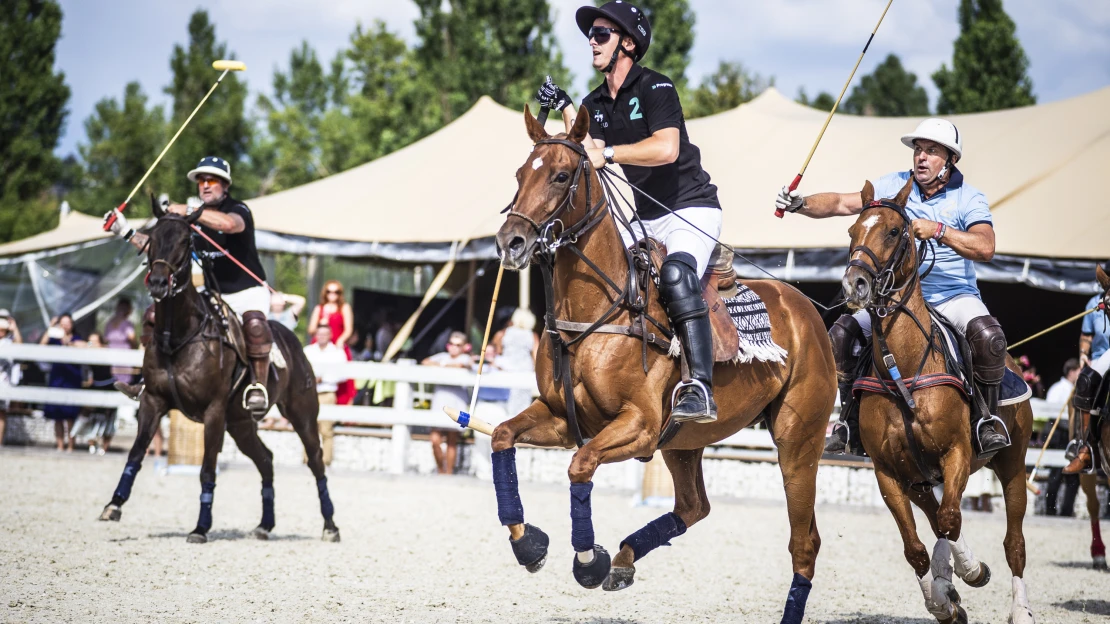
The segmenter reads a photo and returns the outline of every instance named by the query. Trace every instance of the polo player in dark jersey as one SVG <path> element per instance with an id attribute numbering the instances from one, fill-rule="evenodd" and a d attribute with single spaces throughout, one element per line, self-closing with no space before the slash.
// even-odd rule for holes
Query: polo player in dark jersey
<path id="1" fill-rule="evenodd" d="M 247 354 L 251 362 L 251 383 L 244 392 L 243 405 L 257 420 L 269 410 L 269 400 L 266 388 L 273 338 L 265 315 L 270 303 L 269 290 L 202 237 L 194 236 L 194 245 L 198 253 L 209 259 L 210 273 L 216 283 L 205 286 L 217 292 L 224 303 L 235 313 L 242 316 Z M 204 211 L 196 222 L 203 232 L 262 281 L 266 278 L 256 249 L 253 218 L 248 206 L 227 193 L 231 183 L 230 163 L 221 158 L 209 156 L 202 159 L 196 168 L 188 173 L 188 179 L 197 184 L 198 194 L 204 205 Z M 105 215 L 106 221 L 115 215 L 110 230 L 127 241 L 144 253 L 149 237 L 131 228 L 122 213 L 114 209 Z M 184 216 L 192 213 L 194 209 L 182 204 L 170 204 L 166 211 Z M 141 387 L 124 386 L 120 390 L 134 397 L 141 393 Z M 144 330 L 153 323 L 152 309 L 144 317 Z"/>
<path id="2" fill-rule="evenodd" d="M 689 141 L 677 89 L 670 78 L 638 64 L 647 52 L 651 41 L 651 24 L 638 6 L 614 0 L 598 8 L 588 5 L 577 10 L 576 22 L 593 50 L 593 67 L 604 75 L 604 82 L 582 100 L 591 116 L 590 134 L 583 142 L 595 170 L 610 164 L 620 164 L 630 182 L 675 212 L 668 212 L 640 193 L 635 194 L 637 214 L 650 236 L 666 244 L 668 254 L 660 270 L 660 294 L 670 321 L 686 355 L 692 381 L 681 384 L 671 414 L 675 421 L 715 421 L 717 410 L 712 393 L 713 349 L 707 304 L 701 294 L 701 277 L 706 273 L 721 229 L 722 213 L 715 187 L 701 165 L 699 149 Z M 568 133 L 574 124 L 576 110 L 566 92 L 548 80 L 536 95 L 542 105 L 562 111 Z M 626 246 L 635 243 L 633 236 L 642 236 L 637 225 L 635 234 L 622 230 Z"/>

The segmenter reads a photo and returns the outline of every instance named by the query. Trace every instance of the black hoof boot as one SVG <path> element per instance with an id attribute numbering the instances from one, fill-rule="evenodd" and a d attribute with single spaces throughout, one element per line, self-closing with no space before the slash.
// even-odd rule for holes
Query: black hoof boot
<path id="1" fill-rule="evenodd" d="M 965 609 L 961 605 L 956 605 L 957 613 L 956 612 L 955 624 L 969 624 L 968 616 Z"/>
<path id="2" fill-rule="evenodd" d="M 588 589 L 592 589 L 601 585 L 609 575 L 611 564 L 610 556 L 604 548 L 596 544 L 593 546 L 594 558 L 589 564 L 580 563 L 576 553 L 573 563 L 573 574 L 577 582 L 582 586 Z"/>
<path id="3" fill-rule="evenodd" d="M 525 524 L 524 534 L 517 540 L 510 540 L 513 551 L 519 564 L 526 567 L 529 572 L 535 573 L 541 570 L 545 563 L 550 540 L 547 534 L 533 525 Z"/>
<path id="4" fill-rule="evenodd" d="M 260 525 L 253 529 L 252 534 L 256 539 L 261 540 L 269 540 L 271 531 L 267 529 Z"/>
<path id="5" fill-rule="evenodd" d="M 629 567 L 612 567 L 602 587 L 604 591 L 618 591 L 630 587 L 634 582 L 635 568 Z"/>
<path id="6" fill-rule="evenodd" d="M 341 541 L 340 537 L 340 533 L 338 527 L 331 528 L 324 528 L 322 535 L 322 541 L 330 543 L 338 543 Z"/>
<path id="7" fill-rule="evenodd" d="M 965 583 L 971 587 L 976 588 L 981 588 L 988 584 L 991 578 L 991 570 L 985 562 L 980 562 L 981 569 L 979 577 L 973 581 L 969 581 L 965 580 Z"/>
<path id="8" fill-rule="evenodd" d="M 117 522 L 121 519 L 122 513 L 121 509 L 119 506 L 112 504 L 107 504 L 99 517 L 99 521 L 112 521 Z"/>

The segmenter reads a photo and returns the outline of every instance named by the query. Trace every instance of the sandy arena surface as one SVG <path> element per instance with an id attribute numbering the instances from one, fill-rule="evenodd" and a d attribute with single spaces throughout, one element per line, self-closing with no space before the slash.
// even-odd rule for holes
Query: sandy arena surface
<path id="1" fill-rule="evenodd" d="M 260 516 L 259 480 L 255 471 L 236 467 L 220 474 L 214 506 L 215 521 L 208 545 L 189 545 L 184 538 L 197 519 L 199 487 L 195 477 L 161 475 L 147 461 L 119 523 L 95 521 L 117 482 L 125 457 L 62 456 L 52 451 L 3 449 L 0 453 L 4 505 L 0 509 L 0 622 L 583 622 L 625 624 L 636 622 L 778 622 L 791 577 L 784 506 L 740 501 L 717 501 L 709 518 L 640 562 L 634 587 L 617 593 L 581 589 L 570 575 L 568 492 L 560 487 L 522 485 L 526 517 L 553 537 L 546 568 L 533 576 L 517 566 L 496 515 L 492 486 L 469 478 L 430 478 L 338 473 L 329 478 L 343 543 L 323 543 L 315 487 L 308 470 L 279 469 L 276 478 L 278 526 L 271 542 L 257 541 L 248 535 Z M 822 506 L 817 512 L 823 543 L 806 623 L 931 623 L 892 521 L 885 511 Z M 1106 622 L 1110 611 L 1110 575 L 1089 570 L 1087 522 L 1033 517 L 1025 523 L 1030 560 L 1025 575 L 1037 620 L 1042 623 Z M 1004 528 L 1001 515 L 965 514 L 966 533 L 976 552 L 993 567 L 994 579 L 978 591 L 956 582 L 972 622 L 1005 622 L 1010 602 L 1010 584 L 1001 544 Z M 658 509 L 631 507 L 626 494 L 595 492 L 593 504 L 597 537 L 612 553 L 622 538 L 662 512 Z"/>

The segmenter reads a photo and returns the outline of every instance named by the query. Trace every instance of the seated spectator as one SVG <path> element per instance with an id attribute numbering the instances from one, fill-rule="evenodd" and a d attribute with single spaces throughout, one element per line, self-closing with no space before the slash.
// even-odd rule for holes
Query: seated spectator
<path id="1" fill-rule="evenodd" d="M 6 309 L 1 309 L 0 314 L 0 343 L 15 344 L 23 343 L 15 320 Z M 21 367 L 7 359 L 0 359 L 0 391 L 6 386 L 19 385 Z M 6 419 L 8 404 L 8 400 L 0 400 L 0 444 L 2 446 L 6 427 Z"/>
<path id="2" fill-rule="evenodd" d="M 337 405 L 337 386 L 343 381 L 342 376 L 327 370 L 326 365 L 347 362 L 347 354 L 332 342 L 332 328 L 327 324 L 320 324 L 316 329 L 315 340 L 304 348 L 305 355 L 316 374 L 316 390 L 320 405 Z M 334 420 L 318 420 L 318 427 L 322 442 L 324 465 L 330 465 L 333 456 Z"/>
<path id="3" fill-rule="evenodd" d="M 80 434 L 88 440 L 88 447 L 91 454 L 96 453 L 102 456 L 106 454 L 116 430 L 116 422 L 117 412 L 116 408 L 96 407 L 88 408 L 86 425 Z M 85 388 L 115 392 L 114 385 L 116 380 L 113 367 L 105 365 L 90 365 L 85 367 L 83 386 Z M 99 333 L 91 333 L 88 339 L 87 348 L 104 348 L 104 341 Z"/>
<path id="4" fill-rule="evenodd" d="M 375 352 L 375 345 L 373 333 L 367 333 L 364 341 L 359 350 L 352 355 L 355 361 L 375 361 L 380 359 L 380 354 Z"/>
<path id="5" fill-rule="evenodd" d="M 471 347 L 464 332 L 455 331 L 450 334 L 446 347 L 446 351 L 430 356 L 420 363 L 426 366 L 435 366 L 470 370 L 474 363 L 470 355 Z M 454 474 L 460 430 L 456 428 L 448 429 L 430 429 L 430 438 L 438 474 Z M 433 392 L 432 407 L 433 412 L 442 412 L 443 407 L 448 406 L 464 411 L 469 408 L 469 398 L 465 387 L 436 385 Z M 441 446 L 446 444 L 446 450 Z"/>
<path id="6" fill-rule="evenodd" d="M 72 452 L 74 447 L 73 427 L 81 408 L 75 405 L 44 404 L 44 417 L 55 421 L 55 431 L 56 447 L 58 451 Z M 49 327 L 40 340 L 40 344 L 46 345 L 69 346 L 82 345 L 83 341 L 74 332 L 74 321 L 68 313 L 52 319 Z M 79 389 L 82 384 L 81 366 L 77 364 L 54 363 L 50 365 L 48 377 L 48 386 L 52 388 L 67 389 Z"/>
<path id="7" fill-rule="evenodd" d="M 1046 402 L 1058 409 L 1065 409 L 1059 424 L 1048 443 L 1048 449 L 1065 449 L 1069 440 L 1069 414 L 1071 397 L 1080 369 L 1079 360 L 1073 357 L 1065 363 L 1063 371 L 1064 376 L 1050 387 L 1046 396 Z M 1079 475 L 1075 474 L 1065 475 L 1060 467 L 1049 468 L 1049 473 L 1045 489 L 1045 515 L 1073 516 L 1075 499 L 1079 488 Z M 1049 421 L 1043 424 L 1041 445 L 1051 429 L 1053 423 Z M 1058 504 L 1059 491 L 1062 484 L 1064 489 L 1063 500 Z"/>
<path id="8" fill-rule="evenodd" d="M 273 292 L 270 299 L 270 309 L 267 316 L 268 320 L 276 321 L 293 332 L 297 327 L 299 315 L 306 304 L 306 299 L 301 296 L 287 293 Z"/>

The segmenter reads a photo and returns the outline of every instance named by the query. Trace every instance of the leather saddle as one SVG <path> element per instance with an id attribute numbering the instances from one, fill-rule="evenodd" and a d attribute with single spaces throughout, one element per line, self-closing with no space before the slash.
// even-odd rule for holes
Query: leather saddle
<path id="1" fill-rule="evenodd" d="M 713 339 L 714 362 L 731 362 L 739 353 L 739 337 L 736 325 L 729 314 L 724 298 L 737 295 L 737 277 L 732 264 L 733 253 L 719 244 L 710 259 L 710 265 L 706 273 L 701 279 L 703 297 L 708 305 Z M 653 267 L 658 271 L 667 253 L 665 245 L 659 240 L 648 238 L 647 246 Z"/>

